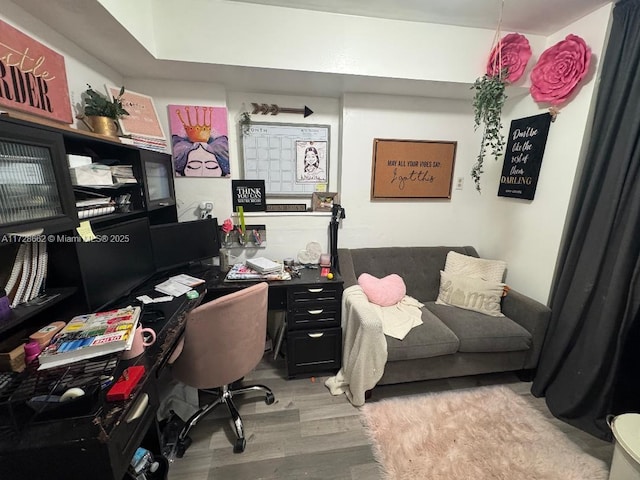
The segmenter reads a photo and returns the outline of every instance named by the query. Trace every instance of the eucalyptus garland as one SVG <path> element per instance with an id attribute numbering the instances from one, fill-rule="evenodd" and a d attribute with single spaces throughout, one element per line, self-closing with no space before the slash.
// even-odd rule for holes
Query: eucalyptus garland
<path id="1" fill-rule="evenodd" d="M 505 144 L 504 136 L 502 134 L 501 112 L 507 97 L 505 91 L 507 73 L 506 68 L 500 75 L 494 76 L 486 74 L 476 80 L 471 88 L 475 91 L 473 101 L 475 129 L 483 125 L 484 127 L 480 151 L 471 172 L 477 191 L 481 192 L 480 181 L 484 159 L 490 148 L 493 156 L 497 160 L 501 157 Z"/>
<path id="2" fill-rule="evenodd" d="M 242 133 L 244 136 L 249 135 L 251 122 L 251 118 L 249 113 L 245 111 L 240 114 L 240 118 L 239 123 L 241 127 Z"/>

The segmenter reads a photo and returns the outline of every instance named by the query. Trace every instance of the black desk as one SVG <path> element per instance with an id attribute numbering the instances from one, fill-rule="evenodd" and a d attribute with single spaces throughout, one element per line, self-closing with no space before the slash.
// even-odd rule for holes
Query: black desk
<path id="1" fill-rule="evenodd" d="M 3 480 L 20 479 L 103 480 L 121 480 L 135 451 L 147 437 L 148 447 L 159 452 L 159 441 L 155 417 L 159 402 L 156 381 L 157 376 L 173 349 L 184 328 L 187 312 L 203 299 L 190 300 L 183 296 L 163 305 L 165 320 L 153 326 L 157 333 L 157 341 L 140 356 L 130 360 L 118 360 L 118 354 L 71 364 L 67 367 L 60 367 L 43 371 L 62 376 L 68 367 L 71 375 L 104 363 L 106 372 L 113 369 L 114 378 L 118 378 L 122 371 L 130 365 L 144 365 L 146 373 L 129 400 L 118 402 L 105 402 L 104 391 L 97 394 L 95 400 L 79 412 L 70 413 L 64 418 L 47 418 L 42 415 L 37 415 L 26 405 L 5 405 L 0 411 L 0 476 Z"/>
<path id="2" fill-rule="evenodd" d="M 299 277 L 295 277 L 290 280 L 269 282 L 269 310 L 285 310 L 285 323 L 279 333 L 285 342 L 287 374 L 289 378 L 337 371 L 341 366 L 342 352 L 341 305 L 343 282 L 338 274 L 331 280 L 321 276 L 319 269 L 301 269 Z M 245 287 L 252 282 L 224 282 L 225 275 L 215 267 L 200 272 L 200 276 L 206 280 L 207 294 L 206 301 Z M 194 270 L 190 274 L 197 277 L 199 273 Z M 277 347 L 281 343 L 274 339 Z"/>
<path id="3" fill-rule="evenodd" d="M 116 379 L 127 366 L 144 365 L 147 372 L 130 399 L 120 402 L 106 402 L 102 391 L 83 413 L 45 420 L 37 416 L 25 405 L 0 405 L 0 479 L 5 480 L 19 479 L 74 480 L 121 480 L 136 449 L 143 443 L 154 452 L 160 452 L 159 434 L 155 418 L 159 403 L 156 380 L 184 329 L 188 311 L 200 303 L 246 287 L 250 282 L 224 282 L 224 274 L 216 267 L 191 267 L 175 273 L 186 273 L 206 280 L 206 285 L 199 287 L 202 295 L 193 302 L 182 296 L 170 302 L 153 304 L 153 308 L 162 310 L 165 320 L 145 325 L 154 328 L 157 334 L 156 342 L 146 350 L 144 354 L 132 360 L 118 360 L 118 355 L 70 364 L 79 369 L 99 361 L 113 361 L 113 374 Z M 286 342 L 287 372 L 290 377 L 340 369 L 342 342 L 340 319 L 342 280 L 338 277 L 332 281 L 321 277 L 318 270 L 304 269 L 300 277 L 287 281 L 269 282 L 269 309 L 286 310 Z M 117 306 L 126 306 L 139 294 L 152 293 L 154 284 L 160 283 L 157 277 L 135 294 L 122 300 Z M 48 370 L 58 372 L 65 367 Z"/>

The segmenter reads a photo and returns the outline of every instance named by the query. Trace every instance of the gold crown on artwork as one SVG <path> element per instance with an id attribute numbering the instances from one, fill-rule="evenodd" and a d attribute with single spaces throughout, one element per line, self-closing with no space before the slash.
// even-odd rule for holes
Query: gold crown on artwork
<path id="1" fill-rule="evenodd" d="M 200 123 L 200 111 L 201 107 L 195 106 L 195 123 L 193 123 L 191 118 L 190 107 L 187 106 L 183 108 L 186 112 L 188 123 L 186 123 L 182 116 L 180 109 L 175 112 L 182 123 L 188 138 L 192 143 L 201 142 L 208 142 L 211 134 L 211 130 L 213 111 L 213 107 L 202 107 L 202 123 Z"/>

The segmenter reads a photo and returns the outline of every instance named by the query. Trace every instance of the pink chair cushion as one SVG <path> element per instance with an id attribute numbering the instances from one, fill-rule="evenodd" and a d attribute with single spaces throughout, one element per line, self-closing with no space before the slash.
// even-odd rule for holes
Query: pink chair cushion
<path id="1" fill-rule="evenodd" d="M 406 294 L 406 286 L 402 278 L 396 274 L 392 274 L 380 279 L 366 273 L 362 273 L 358 279 L 358 283 L 370 302 L 382 306 L 389 306 L 394 305 L 400 301 Z"/>

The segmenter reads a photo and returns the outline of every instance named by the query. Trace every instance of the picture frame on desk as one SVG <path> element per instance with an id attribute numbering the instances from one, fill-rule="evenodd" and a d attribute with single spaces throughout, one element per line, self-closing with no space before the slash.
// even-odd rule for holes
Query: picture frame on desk
<path id="1" fill-rule="evenodd" d="M 314 192 L 312 196 L 312 211 L 317 212 L 331 212 L 334 204 L 339 204 L 339 193 L 335 192 Z"/>

